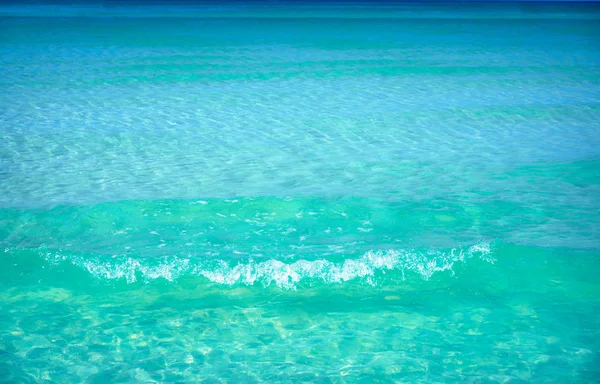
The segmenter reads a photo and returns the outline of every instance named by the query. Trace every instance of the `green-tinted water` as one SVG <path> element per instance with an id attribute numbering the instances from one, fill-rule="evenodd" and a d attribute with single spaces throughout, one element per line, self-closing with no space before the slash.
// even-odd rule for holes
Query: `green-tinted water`
<path id="1" fill-rule="evenodd" d="M 600 266 L 600 12 L 596 4 L 287 4 L 272 6 L 239 3 L 227 5 L 0 5 L 0 289 L 0 382 L 133 382 L 322 382 L 596 382 L 600 376 L 600 281 L 596 276 Z"/>

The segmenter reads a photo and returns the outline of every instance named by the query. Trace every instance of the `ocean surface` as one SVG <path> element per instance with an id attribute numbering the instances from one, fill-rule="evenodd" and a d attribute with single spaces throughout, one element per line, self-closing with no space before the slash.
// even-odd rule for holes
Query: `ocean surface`
<path id="1" fill-rule="evenodd" d="M 64 5 L 53 3 L 0 3 L 0 383 L 449 383 L 594 383 L 600 379 L 600 5 L 565 3 L 225 3 L 87 3 Z"/>

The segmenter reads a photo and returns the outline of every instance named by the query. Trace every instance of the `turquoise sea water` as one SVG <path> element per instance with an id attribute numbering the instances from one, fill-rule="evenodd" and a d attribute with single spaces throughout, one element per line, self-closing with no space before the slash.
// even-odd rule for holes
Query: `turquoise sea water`
<path id="1" fill-rule="evenodd" d="M 598 382 L 600 375 L 600 8 L 597 4 L 434 4 L 249 4 L 84 4 L 0 4 L 0 383 L 114 383 L 184 382 L 229 383 Z"/>

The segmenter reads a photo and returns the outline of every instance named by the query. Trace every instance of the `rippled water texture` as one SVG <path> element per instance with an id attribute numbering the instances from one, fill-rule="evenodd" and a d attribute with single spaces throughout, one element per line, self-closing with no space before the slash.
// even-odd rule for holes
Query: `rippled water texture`
<path id="1" fill-rule="evenodd" d="M 136 3 L 125 7 L 114 2 L 101 5 L 0 4 L 0 383 L 204 382 L 209 383 L 531 382 L 592 383 L 600 378 L 600 144 L 600 7 L 594 3 L 380 4 L 184 4 Z"/>

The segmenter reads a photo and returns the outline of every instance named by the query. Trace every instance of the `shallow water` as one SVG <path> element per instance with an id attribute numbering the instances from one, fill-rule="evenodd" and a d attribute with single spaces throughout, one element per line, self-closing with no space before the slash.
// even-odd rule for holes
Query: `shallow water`
<path id="1" fill-rule="evenodd" d="M 594 4 L 278 4 L 141 4 L 101 6 L 92 3 L 76 5 L 0 5 L 0 248 L 0 382 L 488 382 L 595 382 L 600 376 L 600 284 L 596 275 L 600 262 L 600 8 Z"/>

